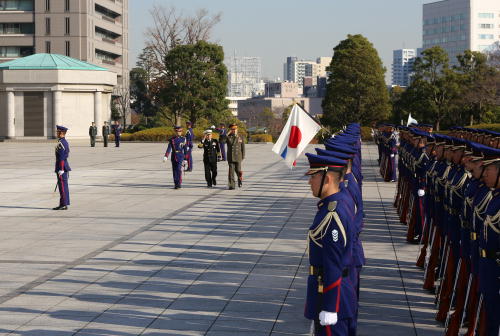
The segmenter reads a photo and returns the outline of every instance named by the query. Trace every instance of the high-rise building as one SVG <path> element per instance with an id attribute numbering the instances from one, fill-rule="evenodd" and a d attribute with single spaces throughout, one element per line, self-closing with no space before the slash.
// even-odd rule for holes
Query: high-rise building
<path id="1" fill-rule="evenodd" d="M 393 51 L 392 76 L 392 85 L 395 86 L 407 87 L 410 83 L 410 79 L 413 68 L 414 62 L 417 56 L 417 49 L 400 49 Z"/>
<path id="2" fill-rule="evenodd" d="M 300 89 L 304 88 L 303 87 L 303 81 L 304 77 L 327 77 L 326 68 L 331 63 L 331 57 L 319 57 L 316 61 L 300 60 L 296 57 L 287 57 L 286 62 L 284 65 L 284 80 L 297 83 Z"/>
<path id="3" fill-rule="evenodd" d="M 484 51 L 500 40 L 500 0 L 444 0 L 423 5 L 423 49 L 438 45 L 444 48 L 449 55 L 451 64 L 457 64 L 456 55 L 463 53 L 463 50 Z"/>
<path id="4" fill-rule="evenodd" d="M 234 55 L 229 59 L 228 70 L 228 96 L 233 97 L 250 97 L 255 96 L 262 92 L 261 59 L 260 57 L 241 57 Z"/>
<path id="5" fill-rule="evenodd" d="M 128 59 L 128 0 L 0 0 L 0 62 L 6 61 L 36 53 L 49 53 L 65 55 L 104 67 L 116 73 L 118 77 L 118 85 L 127 88 L 129 80 Z"/>

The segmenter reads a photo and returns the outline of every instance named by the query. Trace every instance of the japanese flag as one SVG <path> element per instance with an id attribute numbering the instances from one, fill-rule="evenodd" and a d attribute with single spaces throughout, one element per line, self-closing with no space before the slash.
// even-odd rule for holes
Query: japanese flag
<path id="1" fill-rule="evenodd" d="M 307 113 L 296 103 L 293 107 L 287 122 L 279 138 L 275 144 L 272 150 L 283 158 L 287 166 L 291 168 L 296 165 L 296 160 L 301 154 L 309 143 L 321 128 L 321 126 Z"/>

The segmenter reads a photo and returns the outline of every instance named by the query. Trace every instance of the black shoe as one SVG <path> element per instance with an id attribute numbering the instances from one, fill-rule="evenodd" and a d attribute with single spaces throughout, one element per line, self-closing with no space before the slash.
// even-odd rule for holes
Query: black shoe
<path id="1" fill-rule="evenodd" d="M 68 209 L 67 206 L 60 206 L 53 208 L 53 210 L 67 210 Z"/>
<path id="2" fill-rule="evenodd" d="M 242 186 L 242 182 L 240 179 L 238 182 L 238 187 L 241 188 Z"/>
<path id="3" fill-rule="evenodd" d="M 215 179 L 213 179 L 212 182 L 212 183 L 215 187 L 217 184 Z"/>
<path id="4" fill-rule="evenodd" d="M 58 210 L 62 207 L 61 206 L 57 206 L 57 207 L 52 208 L 52 210 Z"/>
<path id="5" fill-rule="evenodd" d="M 207 183 L 207 188 L 212 188 L 212 185 L 208 184 Z"/>
<path id="6" fill-rule="evenodd" d="M 175 186 L 174 189 L 179 189 L 180 187 L 179 186 Z"/>
<path id="7" fill-rule="evenodd" d="M 236 188 L 232 187 L 228 187 L 228 190 L 234 190 Z"/>

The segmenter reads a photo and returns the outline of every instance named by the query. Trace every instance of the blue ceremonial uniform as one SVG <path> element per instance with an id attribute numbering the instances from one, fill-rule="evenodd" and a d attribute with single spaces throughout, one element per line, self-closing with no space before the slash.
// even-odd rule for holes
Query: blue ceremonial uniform
<path id="1" fill-rule="evenodd" d="M 69 172 L 71 169 L 68 162 L 68 159 L 70 151 L 69 145 L 66 139 L 64 137 L 59 139 L 55 149 L 55 171 L 57 178 L 57 183 L 59 191 L 60 196 L 60 200 L 59 207 L 62 207 L 70 205 L 70 197 L 68 184 Z M 59 171 L 63 171 L 63 175 L 59 175 Z M 60 127 L 57 128 L 60 129 Z"/>
<path id="2" fill-rule="evenodd" d="M 175 136 L 171 138 L 170 137 L 168 146 L 165 155 L 168 159 L 169 154 L 172 153 L 171 158 L 173 178 L 176 189 L 181 188 L 182 180 L 182 164 L 186 157 L 187 153 L 187 142 L 185 137 L 181 136 Z"/>
<path id="3" fill-rule="evenodd" d="M 356 289 L 353 282 L 357 276 L 353 266 L 353 249 L 355 242 L 356 228 L 353 224 L 355 207 L 352 196 L 344 185 L 340 184 L 339 191 L 322 199 L 318 204 L 318 210 L 313 222 L 309 229 L 308 242 L 310 269 L 307 286 L 307 296 L 304 313 L 305 317 L 314 321 L 314 335 L 356 335 L 357 300 Z M 326 174 L 328 170 L 338 171 L 348 163 L 338 158 L 308 154 L 307 155 L 311 166 L 310 175 L 318 173 Z M 320 312 L 327 314 L 337 314 L 337 323 L 324 326 L 320 324 Z"/>
<path id="4" fill-rule="evenodd" d="M 115 125 L 114 125 L 113 129 L 113 133 L 115 138 L 115 147 L 119 147 L 120 146 L 121 134 L 123 130 L 122 126 L 119 124 Z"/>
<path id="5" fill-rule="evenodd" d="M 191 172 L 193 168 L 192 150 L 193 148 L 194 133 L 192 127 L 188 127 L 185 135 L 186 143 L 186 153 L 187 167 L 187 171 Z"/>
<path id="6" fill-rule="evenodd" d="M 227 136 L 227 132 L 226 128 L 220 128 L 216 129 L 219 134 L 219 144 L 221 152 L 222 160 L 222 161 L 226 161 L 226 148 Z"/>

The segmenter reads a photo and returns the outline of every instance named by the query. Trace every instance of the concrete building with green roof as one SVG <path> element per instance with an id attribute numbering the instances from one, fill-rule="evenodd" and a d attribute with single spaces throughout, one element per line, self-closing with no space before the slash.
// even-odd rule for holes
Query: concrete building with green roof
<path id="1" fill-rule="evenodd" d="M 63 125 L 69 128 L 67 138 L 88 138 L 88 129 L 92 121 L 96 123 L 100 135 L 101 127 L 104 121 L 109 121 L 111 117 L 111 100 L 113 89 L 117 84 L 117 74 L 105 68 L 69 57 L 55 54 L 36 54 L 17 59 L 0 64 L 0 120 L 5 121 L 0 123 L 0 138 L 53 138 L 55 134 L 55 125 Z"/>

